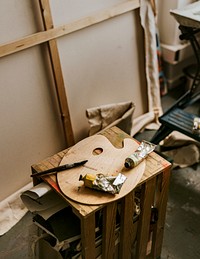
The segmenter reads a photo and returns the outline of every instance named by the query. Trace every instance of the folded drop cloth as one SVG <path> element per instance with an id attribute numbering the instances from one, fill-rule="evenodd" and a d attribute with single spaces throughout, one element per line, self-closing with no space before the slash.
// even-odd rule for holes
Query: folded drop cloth
<path id="1" fill-rule="evenodd" d="M 165 155 L 172 158 L 174 162 L 173 163 L 173 167 L 177 167 L 178 166 L 182 168 L 193 165 L 200 162 L 200 143 L 193 139 L 179 132 L 175 131 L 169 135 L 163 142 L 161 148 L 166 150 L 168 151 L 163 152 Z"/>
<path id="2" fill-rule="evenodd" d="M 103 105 L 98 107 L 88 108 L 86 111 L 86 116 L 88 120 L 90 127 L 89 132 L 89 136 L 96 134 L 105 129 L 115 126 L 117 126 L 128 134 L 130 134 L 132 126 L 132 119 L 135 108 L 135 105 L 131 102 L 123 102 L 119 103 L 116 103 Z"/>
<path id="3" fill-rule="evenodd" d="M 19 222 L 22 217 L 29 211 L 23 203 L 20 197 L 21 193 L 29 189 L 33 186 L 33 183 L 32 182 L 23 187 L 19 190 L 2 201 L 0 203 L 0 236 L 4 234 L 12 228 L 15 224 Z"/>

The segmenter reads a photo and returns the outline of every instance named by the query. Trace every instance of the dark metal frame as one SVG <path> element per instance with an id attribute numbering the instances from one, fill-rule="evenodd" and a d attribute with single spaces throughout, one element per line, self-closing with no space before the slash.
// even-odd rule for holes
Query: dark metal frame
<path id="1" fill-rule="evenodd" d="M 193 133 L 193 120 L 196 115 L 184 111 L 185 108 L 196 102 L 200 100 L 200 45 L 197 36 L 200 31 L 200 29 L 197 29 L 180 25 L 179 28 L 181 32 L 180 39 L 183 40 L 189 40 L 193 49 L 196 59 L 197 63 L 196 64 L 196 72 L 193 78 L 193 82 L 191 88 L 182 96 L 176 101 L 174 105 L 167 110 L 163 115 L 159 117 L 159 121 L 161 125 L 151 140 L 151 142 L 157 144 L 166 137 L 174 130 L 178 131 L 200 142 L 200 134 Z"/>

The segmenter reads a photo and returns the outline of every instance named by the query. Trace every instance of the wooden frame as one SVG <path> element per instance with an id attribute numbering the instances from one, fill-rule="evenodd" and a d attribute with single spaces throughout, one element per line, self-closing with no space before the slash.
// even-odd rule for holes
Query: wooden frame
<path id="1" fill-rule="evenodd" d="M 68 147 L 74 144 L 74 138 L 70 115 L 63 77 L 57 45 L 56 39 L 63 36 L 96 24 L 115 17 L 134 10 L 140 7 L 140 0 L 131 0 L 114 6 L 106 9 L 102 11 L 99 11 L 94 14 L 54 28 L 53 22 L 51 14 L 51 8 L 48 0 L 38 0 L 39 2 L 41 15 L 43 20 L 44 27 L 44 31 L 36 33 L 30 35 L 11 42 L 0 45 L 0 58 L 26 49 L 47 42 L 48 46 L 51 63 L 55 84 L 62 122 L 66 141 Z"/>
<path id="2" fill-rule="evenodd" d="M 116 16 L 132 11 L 140 7 L 139 0 L 131 0 L 107 9 L 97 12 L 94 14 L 81 19 L 76 20 L 70 23 L 65 24 L 55 28 L 46 28 L 46 31 L 36 33 L 22 38 L 9 43 L 4 44 L 0 45 L 0 57 L 6 56 L 19 51 L 29 48 L 34 46 L 57 38 L 79 30 L 96 24 L 115 17 Z M 38 0 L 42 6 L 43 10 L 49 9 L 50 12 L 49 0 Z M 48 17 L 44 17 L 45 20 L 50 18 Z M 53 22 L 51 25 L 53 26 Z M 42 8 L 41 11 L 42 13 Z"/>

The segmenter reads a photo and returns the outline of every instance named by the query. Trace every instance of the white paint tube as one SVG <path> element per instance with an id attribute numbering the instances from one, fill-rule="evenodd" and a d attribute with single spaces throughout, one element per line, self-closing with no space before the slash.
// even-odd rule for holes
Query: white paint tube
<path id="1" fill-rule="evenodd" d="M 135 152 L 125 159 L 124 167 L 125 166 L 127 168 L 133 168 L 135 167 L 145 159 L 148 155 L 149 154 L 155 149 L 156 145 L 145 140 L 143 140 L 140 144 Z"/>

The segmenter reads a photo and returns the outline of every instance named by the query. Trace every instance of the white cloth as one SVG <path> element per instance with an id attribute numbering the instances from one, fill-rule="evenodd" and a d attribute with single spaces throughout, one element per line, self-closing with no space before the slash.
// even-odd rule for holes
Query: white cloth
<path id="1" fill-rule="evenodd" d="M 16 192 L 1 202 L 0 203 L 0 235 L 2 235 L 6 233 L 9 230 L 26 214 L 28 210 L 27 209 L 23 203 L 20 197 L 21 193 L 25 191 L 25 190 L 29 190 L 33 185 L 34 184 L 30 183 L 29 184 L 25 186 L 21 189 Z"/>
<path id="2" fill-rule="evenodd" d="M 163 140 L 162 146 L 169 149 L 168 151 L 164 152 L 163 153 L 173 159 L 173 167 L 180 167 L 182 168 L 193 165 L 200 162 L 200 143 L 193 139 L 179 132 L 175 131 L 168 136 Z"/>
<path id="3" fill-rule="evenodd" d="M 154 13 L 155 12 L 152 8 L 151 2 L 148 0 L 140 0 L 140 14 L 141 24 L 144 30 L 145 42 L 145 50 L 146 72 L 147 85 L 148 101 L 148 112 L 144 114 L 140 117 L 134 119 L 132 133 L 136 133 L 140 130 L 145 127 L 149 129 L 157 129 L 159 125 L 158 121 L 158 117 L 162 114 L 162 110 L 160 94 L 159 73 L 157 54 L 156 33 L 157 33 L 156 20 Z M 137 124 L 139 120 L 140 124 Z"/>

